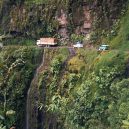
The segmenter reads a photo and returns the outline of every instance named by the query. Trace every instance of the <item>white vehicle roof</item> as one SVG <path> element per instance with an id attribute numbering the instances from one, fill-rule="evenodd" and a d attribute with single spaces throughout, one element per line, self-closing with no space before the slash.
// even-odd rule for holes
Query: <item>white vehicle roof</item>
<path id="1" fill-rule="evenodd" d="M 83 47 L 83 44 L 76 44 L 72 46 L 75 47 L 79 47 L 77 48 Z"/>
<path id="2" fill-rule="evenodd" d="M 104 47 L 108 46 L 110 45 L 100 45 Z"/>

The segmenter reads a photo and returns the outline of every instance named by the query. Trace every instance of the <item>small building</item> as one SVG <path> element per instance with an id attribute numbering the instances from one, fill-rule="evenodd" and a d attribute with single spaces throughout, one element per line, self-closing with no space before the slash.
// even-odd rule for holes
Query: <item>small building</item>
<path id="1" fill-rule="evenodd" d="M 40 46 L 52 46 L 57 45 L 57 39 L 55 38 L 39 38 L 41 39 L 37 40 L 37 45 Z"/>

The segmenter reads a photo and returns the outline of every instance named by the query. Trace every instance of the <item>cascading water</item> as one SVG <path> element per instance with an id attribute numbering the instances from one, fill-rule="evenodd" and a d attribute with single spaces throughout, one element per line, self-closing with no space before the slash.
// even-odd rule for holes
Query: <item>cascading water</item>
<path id="1" fill-rule="evenodd" d="M 43 68 L 44 60 L 45 54 L 44 56 L 45 51 L 44 51 L 41 64 L 40 65 L 37 69 L 35 74 L 31 82 L 31 84 L 27 94 L 27 98 L 26 109 L 26 129 L 37 129 L 38 125 L 38 118 L 37 120 L 38 114 L 38 102 L 39 98 L 38 83 L 38 76 L 42 68 Z"/>
<path id="2" fill-rule="evenodd" d="M 28 91 L 27 97 L 26 112 L 26 129 L 41 129 L 45 128 L 46 129 L 46 128 L 55 129 L 59 129 L 58 126 L 57 122 L 56 121 L 56 115 L 52 114 L 45 114 L 47 113 L 43 110 L 39 112 L 41 113 L 39 113 L 38 106 L 38 101 L 40 100 L 39 95 L 38 84 L 38 80 L 40 73 L 44 69 L 46 65 L 44 60 L 46 59 L 45 54 L 45 49 L 44 51 L 42 61 L 42 62 L 38 68 L 37 68 L 34 78 L 32 80 L 30 87 Z M 68 60 L 74 56 L 75 56 L 76 52 L 75 54 L 74 48 L 70 47 L 68 47 L 69 53 L 69 55 L 67 59 L 64 63 L 64 65 L 66 65 Z M 46 92 L 44 86 L 44 88 L 43 92 Z M 47 122 L 47 128 L 46 125 L 46 120 Z M 61 74 L 63 75 L 63 70 Z M 53 48 L 48 48 L 51 49 L 55 49 Z M 39 117 L 41 117 L 40 119 L 39 121 Z M 40 122 L 40 126 L 39 128 L 39 124 Z M 42 94 L 43 95 L 45 93 L 42 93 Z M 44 103 L 44 100 L 43 101 Z"/>

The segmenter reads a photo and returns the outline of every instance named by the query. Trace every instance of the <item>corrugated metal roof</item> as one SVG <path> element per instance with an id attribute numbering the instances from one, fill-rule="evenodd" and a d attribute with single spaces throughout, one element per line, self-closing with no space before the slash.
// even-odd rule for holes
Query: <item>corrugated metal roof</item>
<path id="1" fill-rule="evenodd" d="M 40 38 L 40 40 L 37 40 L 37 45 L 56 45 L 57 43 L 57 42 L 56 38 Z"/>
<path id="2" fill-rule="evenodd" d="M 40 41 L 45 42 L 55 42 L 56 39 L 54 38 L 40 38 Z"/>

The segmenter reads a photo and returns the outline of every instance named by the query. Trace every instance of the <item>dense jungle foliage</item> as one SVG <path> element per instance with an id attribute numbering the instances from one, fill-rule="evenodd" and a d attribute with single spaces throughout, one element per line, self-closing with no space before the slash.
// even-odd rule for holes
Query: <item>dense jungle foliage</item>
<path id="1" fill-rule="evenodd" d="M 16 129 L 25 129 L 26 121 L 26 113 L 27 93 L 36 70 L 41 63 L 42 55 L 44 58 L 44 68 L 40 72 L 38 78 L 38 90 L 39 94 L 38 105 L 38 129 L 116 129 L 129 129 L 129 49 L 129 3 L 125 0 L 0 0 L 0 46 L 2 42 L 5 46 L 0 48 L 0 129 L 11 129 L 11 127 L 16 127 Z M 69 48 L 63 48 L 59 47 L 55 48 L 39 48 L 35 46 L 36 39 L 43 37 L 60 37 L 58 32 L 60 28 L 59 22 L 57 21 L 56 17 L 61 15 L 61 8 L 67 13 L 69 39 L 71 42 L 75 42 L 79 40 L 84 42 L 84 48 L 74 50 L 76 54 L 72 55 Z M 85 22 L 82 7 L 87 5 L 90 9 L 93 22 L 92 24 L 90 44 L 84 41 L 85 35 L 79 35 L 75 33 L 75 30 Z M 97 48 L 99 43 L 103 44 L 103 43 L 111 45 L 109 50 L 100 52 Z"/>
<path id="2" fill-rule="evenodd" d="M 100 54 L 95 51 L 97 50 L 85 50 L 81 49 L 83 50 L 78 50 L 77 55 L 69 60 L 65 69 L 62 76 L 62 70 L 57 58 L 54 58 L 52 62 L 51 68 L 44 72 L 40 79 L 39 88 L 42 95 L 44 87 L 46 87 L 46 97 L 43 102 L 41 98 L 40 107 L 41 109 L 46 110 L 46 113 L 51 114 L 50 118 L 46 118 L 46 123 L 44 127 L 46 129 L 49 127 L 48 123 L 49 119 L 51 119 L 55 118 L 53 125 L 56 125 L 56 129 L 64 128 L 65 129 L 104 129 L 102 128 L 109 129 L 120 129 L 124 126 L 128 128 L 128 108 L 129 110 L 128 99 L 129 92 L 128 89 L 129 82 L 128 75 L 128 58 L 129 58 L 128 54 L 120 51 L 114 51 L 104 52 Z M 59 76 L 61 72 L 61 77 Z"/>
<path id="3" fill-rule="evenodd" d="M 31 80 L 34 74 L 34 70 L 35 70 L 38 64 L 42 57 L 42 52 L 41 50 L 34 47 L 21 47 L 15 46 L 17 47 L 11 46 L 9 46 L 5 48 L 0 52 L 0 128 L 4 128 L 5 125 L 7 129 L 8 127 L 9 129 L 12 125 L 16 125 L 18 129 L 19 128 L 24 128 L 25 120 L 25 107 L 27 91 L 29 87 Z"/>

